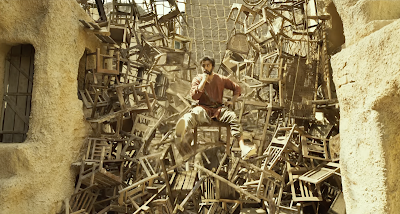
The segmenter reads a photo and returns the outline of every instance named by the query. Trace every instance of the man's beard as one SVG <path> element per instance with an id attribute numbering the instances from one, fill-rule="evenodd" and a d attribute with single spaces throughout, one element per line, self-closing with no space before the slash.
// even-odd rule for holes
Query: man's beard
<path id="1" fill-rule="evenodd" d="M 213 74 L 212 73 L 212 71 L 203 70 L 205 71 L 203 72 L 209 75 Z"/>

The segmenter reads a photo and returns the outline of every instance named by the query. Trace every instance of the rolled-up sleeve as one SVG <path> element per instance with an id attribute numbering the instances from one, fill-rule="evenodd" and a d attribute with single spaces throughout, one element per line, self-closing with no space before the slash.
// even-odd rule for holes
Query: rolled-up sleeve
<path id="1" fill-rule="evenodd" d="M 198 88 L 199 85 L 201 80 L 200 77 L 195 77 L 192 82 L 191 87 L 190 94 L 193 100 L 199 100 L 204 91 L 205 90 L 201 91 Z"/>
<path id="2" fill-rule="evenodd" d="M 233 96 L 238 95 L 236 96 L 240 96 L 241 92 L 241 88 L 240 85 L 234 82 L 228 78 L 227 77 L 223 77 L 224 84 L 224 88 L 229 89 L 233 91 Z"/>

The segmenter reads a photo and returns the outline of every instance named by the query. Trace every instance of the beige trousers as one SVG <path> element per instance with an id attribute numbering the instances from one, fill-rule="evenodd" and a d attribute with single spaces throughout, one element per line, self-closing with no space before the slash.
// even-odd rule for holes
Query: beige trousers
<path id="1" fill-rule="evenodd" d="M 196 106 L 183 116 L 183 118 L 186 122 L 187 126 L 187 130 L 191 129 L 197 126 L 206 125 L 211 124 L 212 120 L 208 115 L 206 111 L 201 107 L 200 106 Z M 217 120 L 221 122 L 230 125 L 231 131 L 232 136 L 239 138 L 241 135 L 241 126 L 239 122 L 235 113 L 229 109 L 225 107 L 224 106 L 221 110 L 219 120 Z"/>

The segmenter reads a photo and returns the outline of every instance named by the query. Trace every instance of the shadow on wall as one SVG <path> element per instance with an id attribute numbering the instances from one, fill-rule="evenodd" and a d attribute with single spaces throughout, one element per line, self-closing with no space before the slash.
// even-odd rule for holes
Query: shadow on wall
<path id="1" fill-rule="evenodd" d="M 385 157 L 386 169 L 386 179 L 387 190 L 388 208 L 387 213 L 396 213 L 400 208 L 400 204 L 397 202 L 400 201 L 400 183 L 398 182 L 398 178 L 400 173 L 400 169 L 399 165 L 400 161 L 400 133 L 399 135 L 400 127 L 400 90 L 399 85 L 395 85 L 392 89 L 392 91 L 388 93 L 383 97 L 376 101 L 376 103 L 373 107 L 373 110 L 375 110 L 379 113 L 378 122 L 380 126 L 381 132 L 381 139 Z"/>
<path id="2" fill-rule="evenodd" d="M 329 40 L 328 49 L 328 55 L 332 55 L 338 52 L 342 49 L 342 45 L 344 45 L 345 41 L 344 33 L 343 28 L 343 24 L 341 19 L 334 4 L 330 3 L 327 8 L 327 12 L 330 14 L 331 18 L 331 27 L 328 31 L 328 42 Z"/>
<path id="3" fill-rule="evenodd" d="M 78 73 L 77 79 L 78 83 L 78 91 L 80 90 L 84 90 L 86 88 L 85 85 L 85 80 L 87 72 L 86 68 L 87 58 L 87 52 L 90 50 L 85 50 L 81 57 L 79 62 Z"/>

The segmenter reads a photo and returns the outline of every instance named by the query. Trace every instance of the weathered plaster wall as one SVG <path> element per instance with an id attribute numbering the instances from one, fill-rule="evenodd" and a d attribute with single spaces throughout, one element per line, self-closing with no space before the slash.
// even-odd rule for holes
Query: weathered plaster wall
<path id="1" fill-rule="evenodd" d="M 343 21 L 345 38 L 346 38 L 346 45 L 348 46 L 353 44 L 365 37 L 387 25 L 399 18 L 400 14 L 400 1 L 394 0 L 333 0 L 341 17 Z"/>
<path id="2" fill-rule="evenodd" d="M 399 162 L 400 148 L 398 131 L 400 126 L 399 90 L 400 70 L 399 44 L 400 32 L 400 1 L 368 0 L 333 0 L 343 23 L 346 44 L 346 48 L 332 57 L 333 76 L 340 105 L 341 115 L 340 128 L 342 177 L 347 213 L 358 214 L 398 213 L 400 206 L 400 191 L 397 178 L 400 173 Z"/>
<path id="3" fill-rule="evenodd" d="M 90 19 L 74 0 L 26 0 L 22 1 L 4 0 L 0 2 L 0 56 L 0 82 L 3 83 L 4 67 L 5 56 L 13 45 L 22 44 L 32 44 L 35 49 L 35 69 L 29 132 L 26 141 L 21 143 L 0 144 L 0 162 L 2 166 L 0 173 L 0 214 L 16 213 L 20 214 L 55 213 L 61 209 L 62 201 L 72 193 L 76 174 L 71 168 L 71 163 L 78 158 L 78 153 L 88 133 L 89 129 L 82 112 L 82 103 L 77 96 L 77 78 L 79 61 L 86 47 L 93 50 L 99 45 L 96 37 L 85 32 L 78 20 L 83 19 L 90 21 Z M 4 87 L 0 85 L 1 91 Z M 4 92 L 0 91 L 0 96 Z"/>

